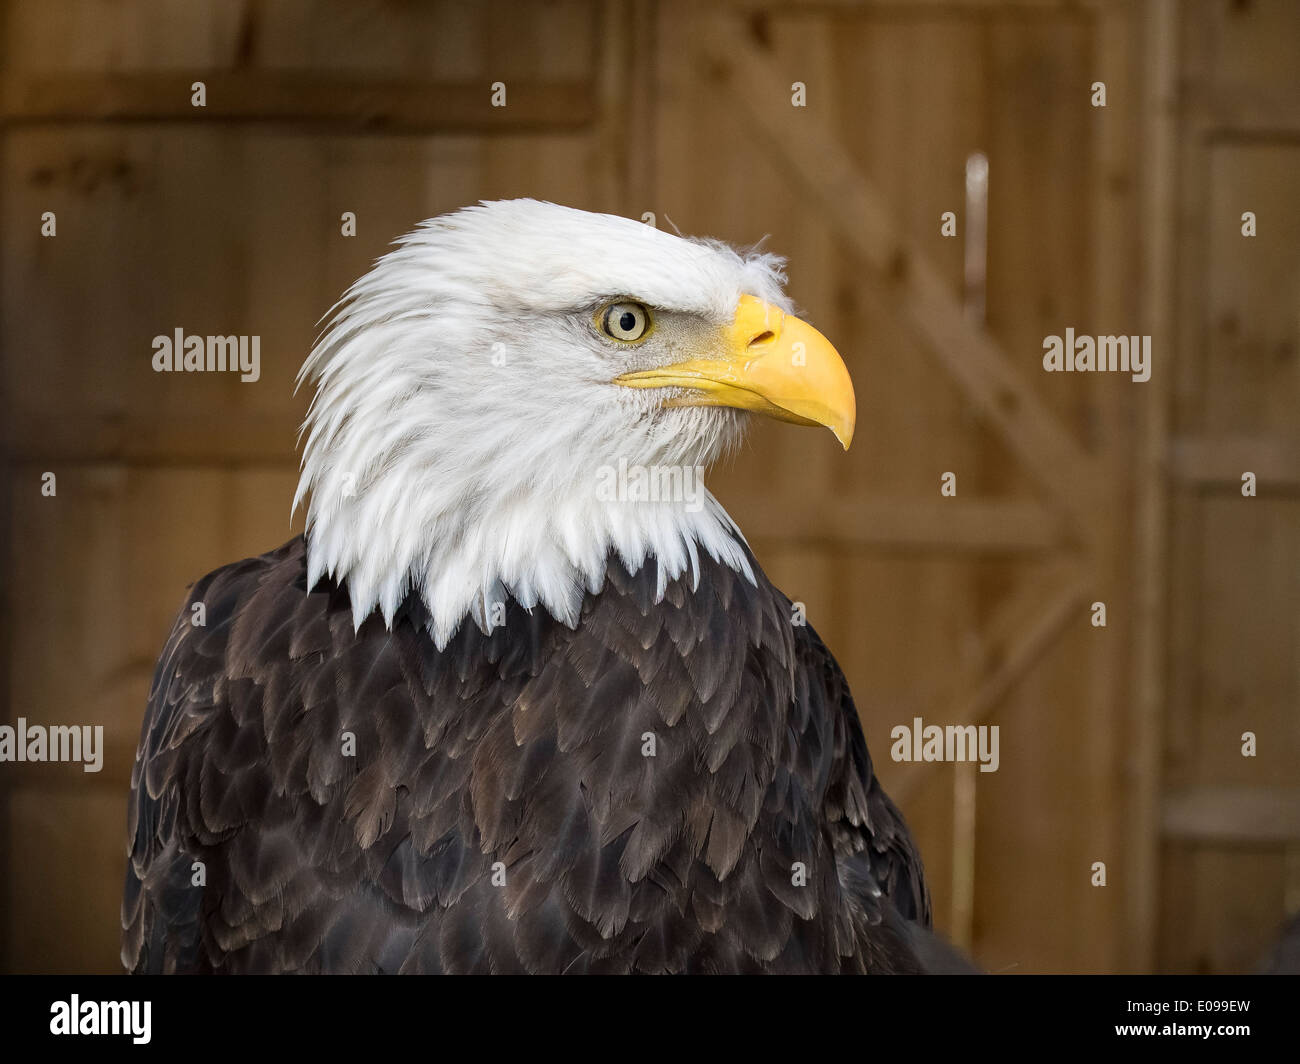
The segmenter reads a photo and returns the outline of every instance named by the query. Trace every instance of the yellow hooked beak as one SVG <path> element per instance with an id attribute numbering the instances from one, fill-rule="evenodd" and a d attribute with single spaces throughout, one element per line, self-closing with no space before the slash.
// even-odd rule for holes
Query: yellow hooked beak
<path id="1" fill-rule="evenodd" d="M 667 406 L 726 406 L 752 411 L 797 424 L 826 426 L 847 450 L 854 434 L 856 409 L 853 385 L 844 363 L 830 342 L 810 325 L 751 295 L 741 296 L 733 321 L 724 331 L 721 357 L 693 359 L 672 365 L 624 374 L 614 379 L 617 384 L 634 388 L 676 388 L 688 390 L 667 402 Z"/>

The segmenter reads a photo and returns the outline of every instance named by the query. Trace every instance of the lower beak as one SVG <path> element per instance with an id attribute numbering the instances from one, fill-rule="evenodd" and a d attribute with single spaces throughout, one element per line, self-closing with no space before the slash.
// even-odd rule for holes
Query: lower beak
<path id="1" fill-rule="evenodd" d="M 853 438 L 856 411 L 853 385 L 843 361 L 828 340 L 812 326 L 753 296 L 741 296 L 733 322 L 724 330 L 722 357 L 694 359 L 668 366 L 622 374 L 614 383 L 631 388 L 674 388 L 684 390 L 664 405 L 671 406 L 726 406 L 752 411 L 793 423 L 828 427 L 847 451 Z"/>

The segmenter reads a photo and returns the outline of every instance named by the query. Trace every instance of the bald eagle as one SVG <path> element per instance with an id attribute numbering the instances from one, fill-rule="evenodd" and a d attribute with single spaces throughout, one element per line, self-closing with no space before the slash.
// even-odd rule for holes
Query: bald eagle
<path id="1" fill-rule="evenodd" d="M 347 291 L 299 375 L 313 386 L 296 505 L 306 501 L 306 533 L 270 553 L 219 568 L 194 584 L 157 664 L 132 777 L 121 942 L 124 966 L 142 972 L 892 973 L 922 971 L 931 907 L 920 860 L 902 817 L 878 784 L 845 678 L 825 645 L 766 577 L 734 522 L 693 476 L 739 442 L 753 413 L 830 429 L 847 449 L 856 419 L 851 378 L 830 342 L 791 312 L 779 257 L 671 235 L 627 219 L 524 200 L 480 204 L 421 224 Z"/>

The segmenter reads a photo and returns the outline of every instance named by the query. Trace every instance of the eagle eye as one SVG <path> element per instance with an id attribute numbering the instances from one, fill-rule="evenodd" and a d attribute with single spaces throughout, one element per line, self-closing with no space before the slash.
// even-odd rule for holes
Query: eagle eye
<path id="1" fill-rule="evenodd" d="M 650 330 L 651 320 L 649 309 L 640 303 L 624 301 L 608 305 L 598 314 L 598 321 L 602 332 L 610 338 L 623 343 L 634 343 L 644 338 Z"/>

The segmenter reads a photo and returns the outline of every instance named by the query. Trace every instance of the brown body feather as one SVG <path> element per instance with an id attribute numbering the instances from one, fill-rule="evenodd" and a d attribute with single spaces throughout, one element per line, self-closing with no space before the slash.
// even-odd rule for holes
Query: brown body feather
<path id="1" fill-rule="evenodd" d="M 790 604 L 754 566 L 759 585 L 705 558 L 697 589 L 683 577 L 655 604 L 653 564 L 632 576 L 612 559 L 604 591 L 588 597 L 576 630 L 511 602 L 503 625 L 487 636 L 467 622 L 442 652 L 426 634 L 417 598 L 404 605 L 391 631 L 374 615 L 354 635 L 347 591 L 328 582 L 307 590 L 304 542 L 299 537 L 274 552 L 219 569 L 196 584 L 158 664 L 132 780 L 122 958 L 131 970 L 161 972 L 916 972 L 915 925 L 929 925 L 929 900 L 919 859 L 902 819 L 874 777 L 857 715 L 841 671 L 812 629 L 791 624 Z M 190 603 L 205 603 L 207 626 L 192 627 Z M 654 736 L 655 756 L 642 756 L 647 735 Z"/>

